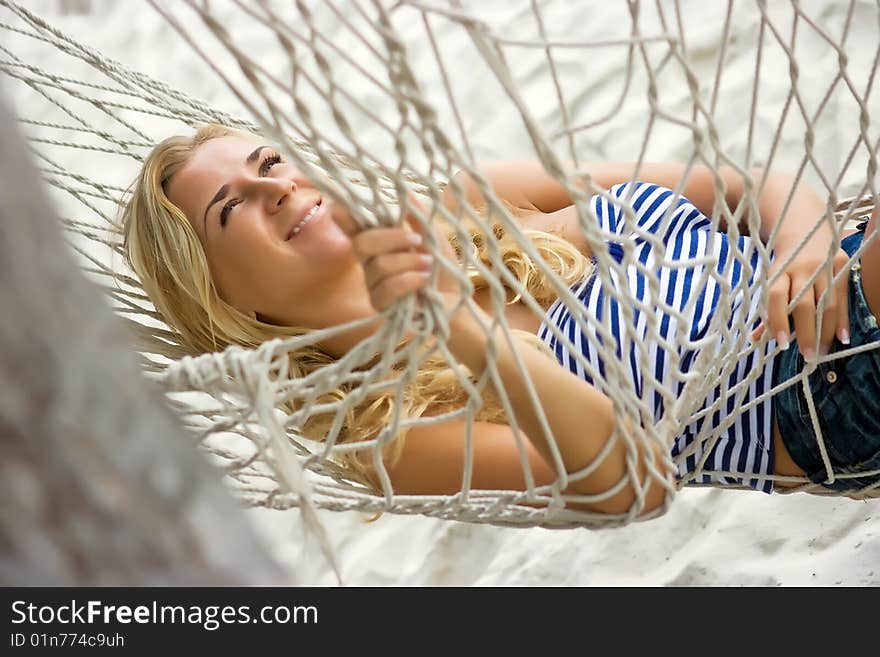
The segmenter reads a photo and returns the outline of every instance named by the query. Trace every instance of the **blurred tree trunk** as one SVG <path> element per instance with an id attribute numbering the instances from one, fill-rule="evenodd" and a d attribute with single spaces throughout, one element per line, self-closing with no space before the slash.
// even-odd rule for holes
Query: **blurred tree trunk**
<path id="1" fill-rule="evenodd" d="M 0 450 L 0 585 L 191 585 L 290 584 L 290 575 L 281 571 L 257 541 L 241 509 L 221 485 L 219 472 L 208 465 L 140 372 L 127 337 L 99 290 L 83 277 L 61 235 L 60 226 L 11 114 L 0 96 Z"/>

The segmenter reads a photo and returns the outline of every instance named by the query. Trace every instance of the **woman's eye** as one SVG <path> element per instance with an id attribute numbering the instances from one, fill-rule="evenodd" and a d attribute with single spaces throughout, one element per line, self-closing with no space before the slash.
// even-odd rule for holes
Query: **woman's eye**
<path id="1" fill-rule="evenodd" d="M 262 162 L 260 168 L 260 175 L 265 176 L 274 165 L 278 164 L 282 161 L 280 155 L 276 153 L 267 156 Z"/>
<path id="2" fill-rule="evenodd" d="M 225 204 L 221 210 L 220 214 L 219 221 L 221 227 L 225 227 L 228 219 L 229 214 L 236 205 L 241 202 L 238 200 L 231 200 Z"/>
<path id="3" fill-rule="evenodd" d="M 275 152 L 266 156 L 262 161 L 260 165 L 259 172 L 261 176 L 266 176 L 273 166 L 282 162 L 281 156 Z M 220 211 L 219 222 L 221 227 L 225 227 L 230 213 L 235 206 L 242 202 L 241 199 L 232 199 L 225 204 Z"/>

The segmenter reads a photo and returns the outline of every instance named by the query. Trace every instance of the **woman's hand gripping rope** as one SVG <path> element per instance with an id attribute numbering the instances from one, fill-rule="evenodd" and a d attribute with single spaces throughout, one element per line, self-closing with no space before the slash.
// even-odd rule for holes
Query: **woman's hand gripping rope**
<path id="1" fill-rule="evenodd" d="M 434 269 L 435 259 L 427 250 L 428 232 L 432 229 L 424 225 L 410 211 L 406 211 L 399 226 L 359 229 L 342 204 L 332 217 L 351 238 L 354 251 L 364 270 L 366 283 L 373 308 L 382 313 L 401 299 L 425 287 L 430 280 Z M 459 304 L 461 288 L 455 277 L 443 267 L 437 267 L 436 289 L 447 301 L 447 309 Z M 456 257 L 449 241 L 433 230 L 433 238 L 445 257 L 454 262 Z M 425 207 L 411 194 L 406 202 L 425 216 Z"/>
<path id="2" fill-rule="evenodd" d="M 828 259 L 831 243 L 830 231 L 821 230 L 798 251 L 783 244 L 777 245 L 775 258 L 768 272 L 769 281 L 767 319 L 751 334 L 754 340 L 759 339 L 767 324 L 782 349 L 787 349 L 791 338 L 789 322 L 789 304 L 794 303 L 790 314 L 801 353 L 807 361 L 828 353 L 835 337 L 844 345 L 849 345 L 848 274 L 839 275 L 850 260 L 845 251 L 838 249 L 832 259 Z"/>
<path id="3" fill-rule="evenodd" d="M 551 469 L 569 479 L 563 492 L 594 497 L 583 508 L 606 513 L 646 512 L 662 506 L 670 489 L 665 448 L 654 441 L 646 442 L 637 434 L 632 445 L 615 433 L 615 413 L 611 400 L 587 381 L 582 380 L 529 343 L 492 325 L 491 318 L 471 303 L 467 312 L 455 312 L 450 318 L 449 351 L 477 378 L 491 365 L 497 375 L 496 394 L 506 396 L 521 431 Z M 436 268 L 434 289 L 443 296 L 447 310 L 461 308 L 462 286 L 453 272 L 429 259 L 426 246 L 431 228 L 407 213 L 400 227 L 359 229 L 350 218 L 341 215 L 335 218 L 352 239 L 356 253 L 364 268 L 372 305 L 382 312 L 400 299 L 419 290 L 428 283 Z M 512 429 L 478 422 L 474 426 L 474 444 L 497 444 L 498 432 Z M 435 427 L 429 443 L 437 455 L 449 453 L 442 430 Z M 445 260 L 457 261 L 450 243 L 434 231 L 433 238 Z M 419 471 L 418 478 L 421 483 L 443 468 L 433 461 L 429 470 Z M 411 197 L 408 201 L 422 212 L 422 207 Z"/>

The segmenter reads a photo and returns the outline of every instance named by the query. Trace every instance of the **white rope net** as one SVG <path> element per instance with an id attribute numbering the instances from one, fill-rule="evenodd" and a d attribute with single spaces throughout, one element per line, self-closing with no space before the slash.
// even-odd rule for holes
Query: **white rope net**
<path id="1" fill-rule="evenodd" d="M 627 160 L 650 161 L 656 141 L 676 143 L 679 162 L 733 167 L 752 183 L 739 212 L 754 206 L 763 181 L 750 179 L 748 168 L 783 166 L 827 195 L 827 213 L 816 222 L 832 222 L 837 232 L 869 216 L 877 196 L 878 106 L 874 80 L 880 57 L 880 4 L 851 1 L 838 24 L 826 25 L 808 3 L 732 2 L 707 39 L 691 42 L 691 25 L 701 17 L 698 4 L 629 2 L 627 22 L 608 24 L 590 11 L 591 29 L 571 30 L 585 12 L 577 3 L 416 1 L 154 3 L 156 8 L 241 103 L 246 121 L 219 111 L 79 44 L 16 3 L 0 0 L 0 66 L 18 99 L 20 119 L 42 172 L 55 191 L 72 247 L 136 335 L 145 370 L 163 389 L 201 447 L 217 461 L 247 505 L 422 514 L 467 521 L 553 527 L 615 525 L 662 514 L 680 487 L 731 474 L 711 471 L 704 457 L 681 473 L 686 458 L 708 454 L 725 427 L 702 422 L 689 450 L 667 458 L 681 476 L 654 474 L 668 490 L 666 505 L 640 517 L 644 481 L 629 512 L 618 515 L 592 513 L 570 503 L 601 499 L 562 493 L 574 476 L 560 472 L 556 484 L 537 487 L 523 455 L 527 491 L 471 489 L 472 455 L 467 447 L 461 492 L 452 496 L 401 496 L 393 492 L 378 451 L 406 425 L 439 419 L 395 417 L 381 434 L 359 445 L 338 442 L 346 412 L 370 391 L 384 386 L 401 394 L 419 364 L 420 349 L 447 331 L 446 318 L 430 292 L 395 307 L 381 330 L 345 357 L 307 377 L 289 378 L 289 354 L 345 328 L 192 358 L 122 264 L 116 205 L 142 159 L 158 139 L 210 121 L 271 135 L 307 174 L 326 173 L 337 185 L 331 189 L 312 174 L 322 191 L 345 203 L 360 225 L 395 224 L 400 214 L 396 200 L 412 189 L 434 210 L 434 222 L 460 234 L 464 218 L 488 235 L 485 260 L 462 256 L 494 282 L 493 317 L 504 328 L 504 283 L 536 314 L 545 311 L 507 272 L 491 238 L 499 223 L 553 280 L 560 299 L 573 310 L 582 302 L 547 268 L 518 223 L 477 170 L 482 148 L 475 136 L 500 116 L 514 117 L 510 141 L 520 141 L 572 195 L 603 286 L 637 266 L 632 251 L 614 259 L 588 199 L 602 192 L 582 164 L 608 158 L 605 145 L 612 136 Z M 639 441 L 670 447 L 685 427 L 723 403 L 738 403 L 764 368 L 762 349 L 769 336 L 752 345 L 745 316 L 732 316 L 733 299 L 747 307 L 765 302 L 761 280 L 732 287 L 715 275 L 719 309 L 690 366 L 675 372 L 676 391 L 645 376 L 640 392 L 629 384 L 623 360 L 606 353 L 601 381 L 619 419 L 614 440 L 624 440 L 632 457 Z M 478 213 L 456 188 L 460 210 L 453 214 L 438 203 L 446 182 L 459 170 L 469 171 L 489 203 Z M 337 462 L 340 454 L 353 449 L 373 449 L 382 490 L 374 490 L 350 478 Z M 678 344 L 668 344 L 649 320 L 644 341 L 623 337 L 647 373 L 660 349 L 678 363 Z M 588 84 L 597 57 L 617 60 L 611 104 L 595 105 Z M 475 419 L 482 389 L 498 377 L 490 350 L 487 375 L 475 381 L 454 369 L 473 402 L 440 417 Z M 323 442 L 307 441 L 300 429 L 312 413 L 334 413 L 337 420 Z M 812 371 L 858 349 L 821 357 L 786 385 L 808 386 Z M 756 359 L 739 389 L 728 389 L 729 377 L 749 351 Z M 232 28 L 239 20 L 264 31 L 261 39 L 241 44 Z M 38 65 L 15 48 L 42 42 L 47 52 Z M 736 226 L 738 218 L 719 203 L 712 223 Z M 313 401 L 342 386 L 349 393 L 329 406 Z M 100 164 L 101 177 L 79 174 L 83 157 Z M 227 59 L 219 61 L 205 50 L 206 38 L 216 39 Z M 617 299 L 633 322 L 640 302 L 634 297 Z M 753 78 L 731 80 L 727 73 L 745 61 Z M 540 76 L 542 93 L 521 94 L 524 82 Z M 773 389 L 731 414 L 730 419 L 780 391 Z M 818 484 L 805 481 L 793 490 L 831 493 Z M 772 248 L 752 241 L 765 268 Z M 459 263 L 441 262 L 469 288 Z M 600 323 L 593 332 L 612 344 L 611 328 Z M 501 394 L 509 425 L 518 427 L 516 414 Z M 434 348 L 455 364 L 442 338 Z M 747 267 L 751 253 L 738 253 L 733 260 Z M 737 110 L 718 112 L 719 103 L 738 103 Z M 642 267 L 652 286 L 658 275 Z M 520 67 L 525 52 L 535 66 Z M 777 121 L 766 122 L 768 102 Z M 409 330 L 417 337 L 399 348 Z M 690 319 L 667 308 L 680 323 Z M 825 157 L 831 139 L 836 157 Z M 298 411 L 281 411 L 291 401 Z"/>

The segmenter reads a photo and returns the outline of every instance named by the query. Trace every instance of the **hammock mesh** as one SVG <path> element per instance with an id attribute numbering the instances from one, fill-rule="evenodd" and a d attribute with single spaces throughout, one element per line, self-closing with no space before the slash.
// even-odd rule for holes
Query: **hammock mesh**
<path id="1" fill-rule="evenodd" d="M 161 387 L 199 445 L 223 468 L 235 492 L 249 505 L 419 514 L 474 522 L 553 527 L 617 525 L 663 513 L 678 489 L 713 473 L 702 458 L 693 471 L 677 479 L 657 474 L 669 492 L 664 507 L 639 517 L 643 486 L 628 514 L 608 515 L 586 512 L 566 502 L 598 500 L 561 493 L 568 479 L 522 491 L 471 490 L 472 457 L 468 452 L 461 492 L 453 496 L 395 496 L 381 467 L 381 492 L 350 479 L 333 458 L 355 446 L 337 443 L 343 413 L 373 386 L 386 385 L 393 363 L 407 363 L 423 342 L 446 331 L 445 318 L 429 292 L 392 310 L 384 329 L 348 356 L 312 375 L 294 380 L 287 376 L 288 355 L 315 335 L 272 341 L 255 350 L 233 349 L 191 358 L 122 263 L 116 204 L 156 140 L 210 121 L 269 135 L 306 172 L 326 172 L 338 186 L 321 190 L 346 204 L 360 225 L 395 224 L 398 198 L 411 189 L 432 206 L 457 170 L 469 171 L 488 200 L 487 212 L 477 213 L 457 189 L 460 211 L 437 210 L 436 221 L 455 227 L 465 218 L 487 228 L 498 222 L 540 261 L 533 246 L 475 168 L 484 151 L 477 137 L 482 125 L 505 119 L 513 134 L 572 193 L 603 284 L 629 264 L 611 258 L 587 200 L 601 191 L 580 167 L 588 159 L 604 159 L 603 141 L 615 134 L 639 163 L 651 159 L 653 140 L 672 142 L 686 166 L 733 167 L 752 182 L 747 205 L 754 202 L 762 181 L 750 179 L 748 168 L 783 166 L 827 195 L 828 212 L 816 221 L 832 221 L 837 231 L 869 216 L 877 197 L 878 105 L 873 87 L 880 54 L 880 6 L 867 2 L 849 2 L 841 24 L 825 25 L 806 3 L 731 3 L 708 39 L 690 41 L 689 20 L 699 19 L 698 3 L 628 3 L 630 21 L 572 39 L 572 2 L 482 3 L 401 1 L 304 2 L 154 3 L 154 7 L 193 49 L 196 64 L 217 74 L 241 105 L 242 120 L 130 69 L 73 40 L 16 3 L 0 0 L 0 65 L 39 167 L 53 190 L 71 246 L 132 331 L 146 374 Z M 761 294 L 744 283 L 732 289 L 719 278 L 721 301 L 712 331 L 726 347 L 720 352 L 707 348 L 680 376 L 681 392 L 656 387 L 647 376 L 641 395 L 630 390 L 622 363 L 609 353 L 603 382 L 619 417 L 638 418 L 637 423 L 618 423 L 616 435 L 634 455 L 638 440 L 669 446 L 715 389 L 722 399 L 741 399 L 746 389 L 728 390 L 725 383 L 745 352 L 764 345 L 746 342 L 747 327 L 727 324 L 731 299 Z M 606 107 L 590 103 L 591 60 L 615 57 L 616 100 Z M 718 103 L 733 102 L 726 73 L 732 60 L 753 62 L 754 81 L 739 80 L 741 111 L 717 113 Z M 323 443 L 308 441 L 299 431 L 310 413 L 335 411 L 339 420 Z M 313 400 L 344 382 L 354 391 L 332 409 L 307 403 L 299 412 L 281 412 L 280 402 Z M 265 29 L 258 48 L 236 39 L 236 20 Z M 705 423 L 692 448 L 706 455 L 722 431 Z M 377 450 L 409 419 L 400 417 L 366 446 Z M 580 301 L 556 278 L 559 297 L 574 308 Z M 538 77 L 544 94 L 521 94 L 523 83 Z M 482 93 L 469 82 L 476 70 L 493 84 Z M 728 209 L 719 207 L 713 222 L 738 223 Z M 523 70 L 517 63 L 524 52 L 540 65 Z M 808 366 L 793 383 L 804 386 L 818 362 Z M 816 153 L 835 139 L 833 162 Z M 392 384 L 401 390 L 410 372 L 403 366 Z M 756 108 L 771 109 L 779 121 L 770 126 Z M 796 490 L 832 494 L 805 480 Z M 650 401 L 657 393 L 665 400 L 659 419 Z M 418 336 L 403 349 L 395 346 L 410 329 Z M 480 388 L 493 376 L 491 355 L 487 378 L 461 385 Z M 472 420 L 476 409 L 471 405 L 452 414 Z M 823 47 L 798 47 L 807 34 Z M 503 318 L 503 300 L 495 299 L 494 317 Z M 504 270 L 490 244 L 494 272 Z M 534 299 L 508 280 L 534 309 Z M 375 351 L 383 354 L 378 363 L 366 366 Z M 770 250 L 759 247 L 765 266 Z M 853 350 L 824 357 L 826 363 Z"/>

